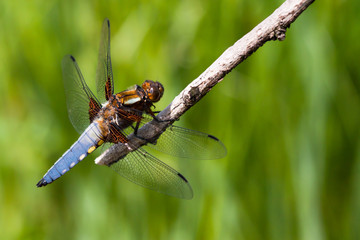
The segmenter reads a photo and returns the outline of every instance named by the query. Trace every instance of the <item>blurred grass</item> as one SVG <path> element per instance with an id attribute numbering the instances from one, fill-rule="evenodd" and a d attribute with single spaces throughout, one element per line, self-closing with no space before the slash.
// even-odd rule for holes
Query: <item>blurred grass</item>
<path id="1" fill-rule="evenodd" d="M 225 159 L 213 161 L 195 161 L 187 160 L 167 161 L 186 176 L 193 186 L 195 197 L 190 201 L 179 200 L 143 189 L 123 179 L 109 169 L 94 165 L 92 156 L 51 185 L 43 189 L 37 189 L 35 185 L 45 172 L 78 137 L 68 120 L 62 83 L 60 62 L 63 56 L 70 53 L 76 57 L 85 77 L 93 89 L 101 25 L 105 16 L 111 20 L 112 56 L 116 91 L 149 79 L 161 81 L 165 87 L 165 96 L 156 108 L 163 109 L 180 90 L 209 66 L 223 51 L 275 10 L 283 1 L 251 1 L 235 0 L 213 1 L 196 0 L 170 1 L 0 1 L 0 8 L 0 138 L 0 239 L 343 239 L 360 239 L 360 153 L 359 124 L 360 120 L 359 43 L 360 3 L 356 1 L 317 1 L 293 23 L 284 42 L 269 42 L 228 75 L 217 87 L 185 115 L 178 124 L 213 134 L 223 140 L 228 149 L 228 155 Z M 163 160 L 167 156 L 158 154 Z"/>

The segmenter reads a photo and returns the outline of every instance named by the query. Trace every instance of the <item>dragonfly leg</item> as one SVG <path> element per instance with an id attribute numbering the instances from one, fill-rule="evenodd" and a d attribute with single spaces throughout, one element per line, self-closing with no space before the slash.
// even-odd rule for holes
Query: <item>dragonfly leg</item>
<path id="1" fill-rule="evenodd" d="M 136 121 L 136 126 L 134 127 L 132 126 L 134 130 L 134 135 L 137 136 L 137 132 L 139 128 L 140 124 L 140 121 L 138 121 L 137 123 Z"/>
<path id="2" fill-rule="evenodd" d="M 136 122 L 136 125 L 135 126 L 131 125 L 131 126 L 134 130 L 133 135 L 134 133 L 134 136 L 144 141 L 149 142 L 150 142 L 149 140 L 138 135 L 138 131 L 140 124 L 140 122 Z"/>

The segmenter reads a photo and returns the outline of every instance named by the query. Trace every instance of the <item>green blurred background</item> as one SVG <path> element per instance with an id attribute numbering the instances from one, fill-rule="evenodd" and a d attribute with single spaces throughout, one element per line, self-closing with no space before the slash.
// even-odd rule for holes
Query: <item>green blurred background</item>
<path id="1" fill-rule="evenodd" d="M 162 154 L 157 155 L 186 176 L 192 185 L 195 196 L 191 201 L 177 199 L 144 189 L 122 178 L 109 168 L 95 165 L 93 161 L 98 152 L 88 158 L 63 177 L 45 188 L 38 189 L 35 185 L 52 164 L 71 146 L 78 136 L 68 119 L 60 64 L 63 56 L 70 53 L 75 56 L 85 77 L 93 89 L 102 21 L 107 16 L 111 21 L 112 57 L 116 91 L 149 79 L 162 81 L 166 93 L 156 109 L 163 109 L 189 83 L 205 70 L 221 53 L 275 10 L 283 1 L 248 0 L 116 1 L 0 1 L 0 239 L 263 239 L 360 239 L 360 87 L 359 46 L 360 28 L 360 1 L 317 1 L 292 24 L 284 42 L 269 42 L 233 71 L 204 98 L 184 115 L 177 124 L 210 133 L 221 139 L 228 148 L 228 156 L 222 160 L 204 161 L 177 159 Z"/>

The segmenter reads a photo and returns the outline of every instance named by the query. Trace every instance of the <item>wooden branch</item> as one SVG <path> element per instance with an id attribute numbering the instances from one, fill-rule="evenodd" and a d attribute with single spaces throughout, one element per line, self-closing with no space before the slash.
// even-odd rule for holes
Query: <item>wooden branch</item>
<path id="1" fill-rule="evenodd" d="M 161 122 L 154 120 L 148 123 L 138 130 L 138 134 L 143 140 L 131 134 L 129 136 L 129 143 L 133 149 L 129 149 L 123 144 L 117 144 L 112 146 L 95 160 L 95 163 L 101 165 L 110 165 L 126 155 L 131 151 L 136 149 L 147 143 L 144 139 L 149 139 L 150 142 L 155 142 L 156 140 L 166 128 L 193 106 L 203 97 L 234 68 L 248 57 L 265 43 L 271 40 L 284 40 L 286 30 L 308 6 L 316 0 L 287 0 L 268 17 L 239 40 L 232 46 L 227 49 L 217 60 L 196 79 L 189 84 L 166 108 L 157 115 Z"/>

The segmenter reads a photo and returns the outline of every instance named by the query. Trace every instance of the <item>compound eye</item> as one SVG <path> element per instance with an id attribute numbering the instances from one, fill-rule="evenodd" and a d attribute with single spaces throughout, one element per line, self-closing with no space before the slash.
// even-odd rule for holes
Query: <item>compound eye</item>
<path id="1" fill-rule="evenodd" d="M 161 99 L 164 90 L 162 85 L 160 84 L 162 83 L 152 81 L 150 80 L 146 80 L 143 84 L 142 86 L 146 93 L 150 101 L 155 102 L 159 101 Z"/>
<path id="2" fill-rule="evenodd" d="M 151 88 L 149 93 L 148 95 L 150 99 L 152 102 L 156 102 L 160 100 L 160 95 L 159 91 L 156 91 L 152 88 Z"/>

